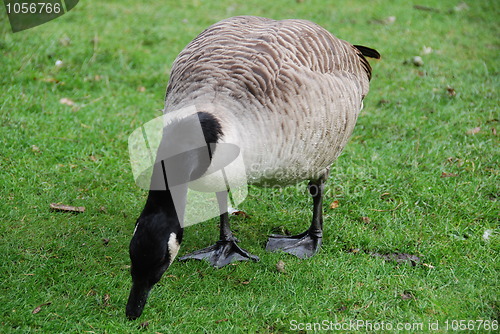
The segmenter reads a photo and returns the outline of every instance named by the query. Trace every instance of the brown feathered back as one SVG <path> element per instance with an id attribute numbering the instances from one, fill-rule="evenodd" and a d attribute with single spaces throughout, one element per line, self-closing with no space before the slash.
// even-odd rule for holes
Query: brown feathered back
<path id="1" fill-rule="evenodd" d="M 337 38 L 317 24 L 303 20 L 287 20 L 277 21 L 260 17 L 242 16 L 227 19 L 217 23 L 207 29 L 186 46 L 174 62 L 167 90 L 165 110 L 167 112 L 194 104 L 217 117 L 221 121 L 224 140 L 238 145 L 242 150 L 247 171 L 252 167 L 253 172 L 248 172 L 251 181 L 262 184 L 264 179 L 276 183 L 291 183 L 304 179 L 316 177 L 338 157 L 353 129 L 364 97 L 368 93 L 371 68 L 363 54 L 379 55 L 376 51 L 351 44 Z"/>

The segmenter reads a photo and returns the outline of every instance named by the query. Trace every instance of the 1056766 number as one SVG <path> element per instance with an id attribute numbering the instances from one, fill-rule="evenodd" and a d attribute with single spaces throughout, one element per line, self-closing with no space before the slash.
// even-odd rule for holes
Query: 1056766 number
<path id="1" fill-rule="evenodd" d="M 447 331 L 451 330 L 452 331 L 464 331 L 468 330 L 473 331 L 483 330 L 490 331 L 497 331 L 499 327 L 498 320 L 447 320 L 443 323 L 445 323 L 445 327 Z"/>
<path id="2" fill-rule="evenodd" d="M 61 5 L 60 3 L 38 2 L 30 2 L 32 3 L 24 2 L 20 3 L 6 3 L 7 14 L 50 14 L 54 13 L 57 14 L 62 11 Z"/>

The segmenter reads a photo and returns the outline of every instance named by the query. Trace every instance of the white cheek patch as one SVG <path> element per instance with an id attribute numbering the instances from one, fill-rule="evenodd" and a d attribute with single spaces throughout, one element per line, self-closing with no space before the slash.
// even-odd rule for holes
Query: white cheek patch
<path id="1" fill-rule="evenodd" d="M 170 262 L 169 266 L 171 264 L 177 255 L 180 248 L 180 246 L 177 240 L 176 234 L 171 232 L 168 243 L 168 249 L 170 258 Z"/>

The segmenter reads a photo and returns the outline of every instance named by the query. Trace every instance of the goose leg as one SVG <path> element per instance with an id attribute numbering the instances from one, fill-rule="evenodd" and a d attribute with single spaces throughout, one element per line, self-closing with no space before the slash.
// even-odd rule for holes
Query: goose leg
<path id="1" fill-rule="evenodd" d="M 260 260 L 258 257 L 241 248 L 237 244 L 239 241 L 233 234 L 230 228 L 229 221 L 229 216 L 227 210 L 227 204 L 228 192 L 216 192 L 218 202 L 219 204 L 220 212 L 225 212 L 220 215 L 220 240 L 216 242 L 216 244 L 181 257 L 179 260 L 184 261 L 190 259 L 195 259 L 200 260 L 207 259 L 215 268 L 220 268 L 232 262 L 241 261 L 252 260 L 256 262 Z"/>
<path id="2" fill-rule="evenodd" d="M 316 181 L 309 181 L 308 189 L 313 199 L 313 215 L 312 222 L 308 230 L 298 235 L 293 236 L 275 235 L 270 236 L 266 245 L 266 251 L 282 251 L 296 256 L 300 258 L 307 258 L 315 255 L 321 246 L 322 240 L 323 221 L 322 212 L 322 199 L 324 187 L 324 183 L 328 174 L 326 174 Z"/>

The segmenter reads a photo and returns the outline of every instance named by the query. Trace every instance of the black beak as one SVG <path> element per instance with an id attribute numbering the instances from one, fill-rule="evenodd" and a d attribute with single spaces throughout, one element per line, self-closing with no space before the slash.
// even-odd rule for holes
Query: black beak
<path id="1" fill-rule="evenodd" d="M 133 283 L 130 293 L 126 308 L 126 315 L 129 320 L 134 320 L 140 317 L 142 313 L 148 297 L 151 287 L 147 287 L 142 285 L 134 284 Z"/>

